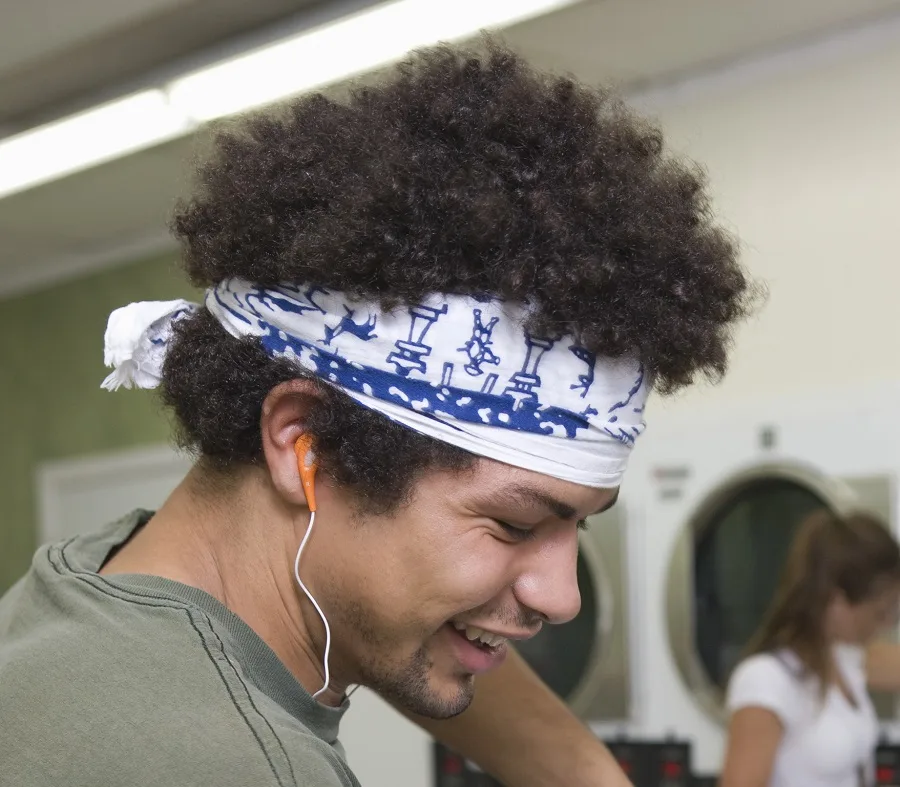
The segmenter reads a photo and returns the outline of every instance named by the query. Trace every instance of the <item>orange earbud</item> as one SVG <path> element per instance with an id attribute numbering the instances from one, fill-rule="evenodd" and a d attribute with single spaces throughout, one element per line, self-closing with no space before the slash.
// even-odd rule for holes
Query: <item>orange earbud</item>
<path id="1" fill-rule="evenodd" d="M 298 463 L 299 473 L 306 497 L 309 510 L 315 512 L 316 506 L 314 482 L 317 466 L 313 449 L 313 439 L 309 434 L 305 433 L 296 440 L 294 448 Z"/>

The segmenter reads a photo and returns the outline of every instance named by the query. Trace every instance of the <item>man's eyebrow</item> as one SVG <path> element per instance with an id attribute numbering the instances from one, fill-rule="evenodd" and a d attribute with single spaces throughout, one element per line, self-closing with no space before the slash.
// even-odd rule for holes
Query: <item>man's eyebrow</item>
<path id="1" fill-rule="evenodd" d="M 572 506 L 538 489 L 528 486 L 515 484 L 511 486 L 507 486 L 492 492 L 485 500 L 486 502 L 506 504 L 512 506 L 523 506 L 531 508 L 541 507 L 561 519 L 570 519 L 575 516 L 576 512 Z"/>
<path id="2" fill-rule="evenodd" d="M 501 489 L 491 494 L 491 500 L 514 505 L 539 506 L 549 511 L 558 518 L 569 519 L 575 516 L 576 510 L 570 505 L 544 492 L 525 485 L 513 485 Z"/>
<path id="3" fill-rule="evenodd" d="M 523 504 L 542 507 L 561 519 L 573 519 L 578 511 L 569 504 L 543 491 L 522 485 L 514 485 L 499 490 L 491 496 L 494 502 L 502 502 L 513 505 L 519 505 Z M 617 489 L 612 499 L 594 513 L 588 516 L 593 516 L 608 510 L 617 502 L 619 494 Z"/>

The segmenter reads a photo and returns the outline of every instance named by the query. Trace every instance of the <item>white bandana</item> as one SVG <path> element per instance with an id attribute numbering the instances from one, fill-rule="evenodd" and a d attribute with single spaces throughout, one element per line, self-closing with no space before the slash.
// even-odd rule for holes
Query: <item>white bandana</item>
<path id="1" fill-rule="evenodd" d="M 592 488 L 619 486 L 634 441 L 644 429 L 643 412 L 650 386 L 642 366 L 634 360 L 598 359 L 571 340 L 531 337 L 523 328 L 528 308 L 485 297 L 434 295 L 413 306 L 385 313 L 374 303 L 358 301 L 323 287 L 286 285 L 262 288 L 238 279 L 228 279 L 206 293 L 205 305 L 233 337 L 256 336 L 270 357 L 285 357 L 349 394 L 354 400 L 412 429 L 475 454 Z M 185 301 L 135 303 L 112 313 L 106 335 L 106 364 L 117 367 L 102 387 L 156 387 L 173 322 L 200 307 Z"/>

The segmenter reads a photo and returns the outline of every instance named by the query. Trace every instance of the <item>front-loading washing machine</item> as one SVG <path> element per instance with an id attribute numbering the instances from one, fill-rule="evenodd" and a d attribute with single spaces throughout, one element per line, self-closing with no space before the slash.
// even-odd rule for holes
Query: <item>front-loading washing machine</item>
<path id="1" fill-rule="evenodd" d="M 672 654 L 681 677 L 697 701 L 714 718 L 724 723 L 727 719 L 723 704 L 728 677 L 742 656 L 748 642 L 761 623 L 767 607 L 773 597 L 792 537 L 799 523 L 812 512 L 823 507 L 840 513 L 866 508 L 887 523 L 891 521 L 892 478 L 887 474 L 868 477 L 830 477 L 816 465 L 792 459 L 751 464 L 726 476 L 689 516 L 674 547 L 668 569 L 666 603 L 667 632 Z M 892 696 L 873 697 L 882 718 L 894 716 Z"/>
<path id="2" fill-rule="evenodd" d="M 900 470 L 900 414 L 896 408 L 897 387 L 871 392 L 848 391 L 810 400 L 776 400 L 724 411 L 690 413 L 648 430 L 631 464 L 625 487 L 632 502 L 641 502 L 636 516 L 641 541 L 636 568 L 646 586 L 635 619 L 642 645 L 638 660 L 644 704 L 638 726 L 642 734 L 673 733 L 692 740 L 697 770 L 714 774 L 721 766 L 725 737 L 724 692 L 728 679 L 772 597 L 791 538 L 800 520 L 823 506 L 838 512 L 869 510 L 897 532 L 897 475 Z M 897 717 L 894 697 L 874 697 L 880 718 L 885 722 Z"/>

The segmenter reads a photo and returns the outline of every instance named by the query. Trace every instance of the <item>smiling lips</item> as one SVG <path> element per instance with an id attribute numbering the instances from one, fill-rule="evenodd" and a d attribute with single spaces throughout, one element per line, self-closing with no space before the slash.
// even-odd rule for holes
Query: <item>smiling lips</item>
<path id="1" fill-rule="evenodd" d="M 489 647 L 495 648 L 506 643 L 508 638 L 497 634 L 494 634 L 478 627 L 455 622 L 451 623 L 456 630 L 465 635 L 467 639 L 474 642 L 478 642 Z"/>
<path id="2" fill-rule="evenodd" d="M 441 628 L 445 635 L 449 635 L 447 642 L 456 661 L 463 669 L 465 674 L 474 675 L 480 674 L 498 667 L 504 660 L 507 654 L 509 641 L 527 639 L 537 633 L 539 626 L 532 632 L 510 632 L 500 634 L 460 621 L 450 621 Z"/>
<path id="3" fill-rule="evenodd" d="M 534 631 L 521 633 L 517 632 L 504 635 L 489 631 L 480 627 L 457 621 L 450 621 L 452 627 L 470 641 L 495 648 L 505 644 L 510 640 L 526 640 L 531 638 L 540 632 L 540 624 L 538 624 Z"/>

